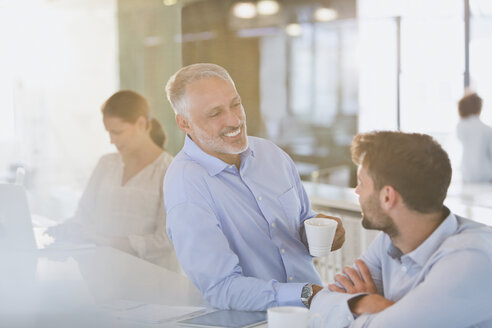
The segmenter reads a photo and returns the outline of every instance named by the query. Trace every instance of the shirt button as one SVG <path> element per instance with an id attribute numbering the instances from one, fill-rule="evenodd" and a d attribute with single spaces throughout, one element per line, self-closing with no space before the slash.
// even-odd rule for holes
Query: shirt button
<path id="1" fill-rule="evenodd" d="M 407 267 L 406 266 L 402 266 L 401 269 L 402 272 L 406 272 L 407 271 Z"/>
<path id="2" fill-rule="evenodd" d="M 232 169 L 232 168 L 235 166 L 231 165 L 228 167 Z"/>
<path id="3" fill-rule="evenodd" d="M 275 224 L 273 223 L 271 223 L 271 227 L 275 227 Z"/>
<path id="4" fill-rule="evenodd" d="M 292 281 L 293 279 L 292 275 L 290 278 L 289 276 L 289 281 Z"/>
<path id="5" fill-rule="evenodd" d="M 260 197 L 259 195 L 258 200 L 261 201 L 262 199 L 261 195 Z"/>
<path id="6" fill-rule="evenodd" d="M 281 249 L 281 252 L 282 254 L 285 253 L 285 249 Z"/>

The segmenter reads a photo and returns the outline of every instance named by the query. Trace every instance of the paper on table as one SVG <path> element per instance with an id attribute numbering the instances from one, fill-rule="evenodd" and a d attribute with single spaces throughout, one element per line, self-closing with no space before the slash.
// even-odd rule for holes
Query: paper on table
<path id="1" fill-rule="evenodd" d="M 129 320 L 142 323 L 155 323 L 170 322 L 192 314 L 196 314 L 199 312 L 204 312 L 206 308 L 202 307 L 192 307 L 170 306 L 159 304 L 149 304 L 133 303 L 129 301 L 122 301 L 108 305 L 104 307 L 111 309 L 110 313 L 121 319 Z"/>

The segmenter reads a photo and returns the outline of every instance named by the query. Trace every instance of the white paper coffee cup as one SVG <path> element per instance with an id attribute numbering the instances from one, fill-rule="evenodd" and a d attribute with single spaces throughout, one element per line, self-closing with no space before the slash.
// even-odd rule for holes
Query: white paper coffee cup
<path id="1" fill-rule="evenodd" d="M 331 251 L 332 246 L 335 234 L 337 228 L 338 222 L 332 219 L 324 218 L 312 218 L 304 221 L 304 225 L 308 242 L 309 247 L 309 251 L 312 256 L 321 257 L 329 255 Z"/>

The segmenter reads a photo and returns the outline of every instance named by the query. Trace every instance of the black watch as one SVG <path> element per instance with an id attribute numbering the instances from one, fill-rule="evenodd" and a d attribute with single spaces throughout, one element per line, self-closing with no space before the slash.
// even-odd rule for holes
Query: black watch
<path id="1" fill-rule="evenodd" d="M 309 304 L 309 302 L 311 298 L 313 295 L 313 287 L 312 289 L 313 284 L 311 283 L 307 283 L 302 289 L 301 296 L 301 300 L 304 305 L 308 308 L 310 307 Z"/>

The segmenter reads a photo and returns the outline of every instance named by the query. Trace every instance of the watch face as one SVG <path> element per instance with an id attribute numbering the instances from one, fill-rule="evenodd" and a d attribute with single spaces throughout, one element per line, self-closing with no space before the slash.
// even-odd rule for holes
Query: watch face
<path id="1" fill-rule="evenodd" d="M 309 308 L 309 300 L 311 297 L 313 293 L 312 284 L 310 283 L 303 287 L 301 294 L 301 300 L 304 305 L 308 308 Z"/>
<path id="2" fill-rule="evenodd" d="M 302 290 L 301 297 L 303 299 L 309 299 L 312 295 L 313 291 L 312 289 L 312 285 L 310 284 L 308 284 L 304 286 Z"/>

